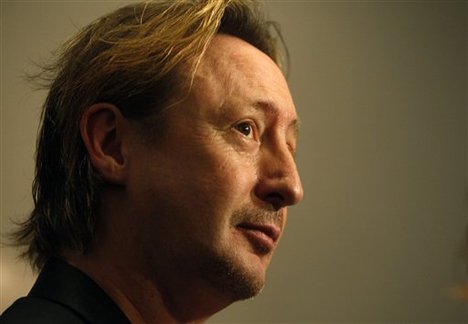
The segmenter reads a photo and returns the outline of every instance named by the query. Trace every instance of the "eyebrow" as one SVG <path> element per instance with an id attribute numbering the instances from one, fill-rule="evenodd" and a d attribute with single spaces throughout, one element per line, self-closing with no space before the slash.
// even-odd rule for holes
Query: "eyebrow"
<path id="1" fill-rule="evenodd" d="M 266 101 L 262 100 L 263 101 L 257 101 L 254 107 L 258 110 L 262 110 L 265 113 L 269 115 L 278 115 L 281 109 L 274 103 L 270 101 Z M 289 123 L 288 128 L 293 130 L 294 137 L 297 139 L 299 133 L 300 125 L 300 121 L 297 116 L 296 118 Z"/>

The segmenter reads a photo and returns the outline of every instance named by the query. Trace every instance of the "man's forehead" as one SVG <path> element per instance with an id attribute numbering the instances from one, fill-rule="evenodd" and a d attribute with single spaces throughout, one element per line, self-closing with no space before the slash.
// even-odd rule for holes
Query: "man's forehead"
<path id="1" fill-rule="evenodd" d="M 224 114 L 233 114 L 233 110 L 251 111 L 255 110 L 275 119 L 279 118 L 297 133 L 297 117 L 293 102 L 286 82 L 280 69 L 267 55 L 248 43 L 236 37 L 221 34 L 215 36 L 200 63 L 195 75 L 191 96 L 200 103 L 201 99 L 205 105 L 218 108 L 218 112 Z"/>
<path id="2" fill-rule="evenodd" d="M 281 72 L 277 65 L 268 55 L 249 43 L 235 36 L 220 33 L 214 36 L 207 48 L 201 61 L 202 65 L 209 68 L 217 68 L 224 69 L 229 66 L 231 70 L 243 69 L 244 67 L 250 65 L 255 59 L 257 68 L 274 68 Z"/>
<path id="3" fill-rule="evenodd" d="M 280 69 L 274 61 L 267 55 L 252 45 L 245 41 L 234 36 L 223 34 L 217 34 L 212 40 L 202 58 L 195 74 L 195 78 L 201 81 L 209 81 L 221 83 L 228 86 L 233 85 L 233 80 L 244 85 L 250 78 L 250 81 L 261 80 L 269 75 L 268 80 L 264 80 L 264 84 L 273 83 L 281 83 L 282 87 L 287 89 L 287 85 L 283 75 Z"/>

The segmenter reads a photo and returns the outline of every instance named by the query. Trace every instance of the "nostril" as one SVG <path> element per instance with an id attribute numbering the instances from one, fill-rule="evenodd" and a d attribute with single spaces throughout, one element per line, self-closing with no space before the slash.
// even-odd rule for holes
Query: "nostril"
<path id="1" fill-rule="evenodd" d="M 283 207 L 285 203 L 285 199 L 284 198 L 281 194 L 277 193 L 271 193 L 267 195 L 264 200 L 272 206 L 275 211 L 277 211 Z"/>

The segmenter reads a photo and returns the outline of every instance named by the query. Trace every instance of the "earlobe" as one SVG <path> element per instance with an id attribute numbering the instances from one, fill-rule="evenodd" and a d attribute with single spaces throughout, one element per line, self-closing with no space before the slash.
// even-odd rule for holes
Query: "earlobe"
<path id="1" fill-rule="evenodd" d="M 89 107 L 84 113 L 81 118 L 80 125 L 81 136 L 88 153 L 91 162 L 94 168 L 101 176 L 105 181 L 114 184 L 124 184 L 125 180 L 125 171 L 127 155 L 123 140 L 126 121 L 117 107 L 108 103 L 96 103 Z"/>

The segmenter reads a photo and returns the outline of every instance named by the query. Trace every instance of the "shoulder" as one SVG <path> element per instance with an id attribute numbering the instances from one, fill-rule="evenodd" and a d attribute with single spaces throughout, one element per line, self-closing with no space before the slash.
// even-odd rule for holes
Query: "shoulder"
<path id="1" fill-rule="evenodd" d="M 5 324 L 13 323 L 18 324 L 34 323 L 41 324 L 63 323 L 72 324 L 80 324 L 87 323 L 79 315 L 69 308 L 56 302 L 41 298 L 30 296 L 17 299 L 0 317 L 0 323 Z"/>
<path id="2" fill-rule="evenodd" d="M 41 271 L 33 287 L 27 297 L 20 298 L 3 313 L 0 318 L 0 324 L 14 323 L 19 324 L 25 323 L 46 324 L 64 323 L 69 324 L 98 323 L 127 324 L 131 323 L 117 305 L 92 279 L 78 269 L 59 259 L 50 259 Z"/>

